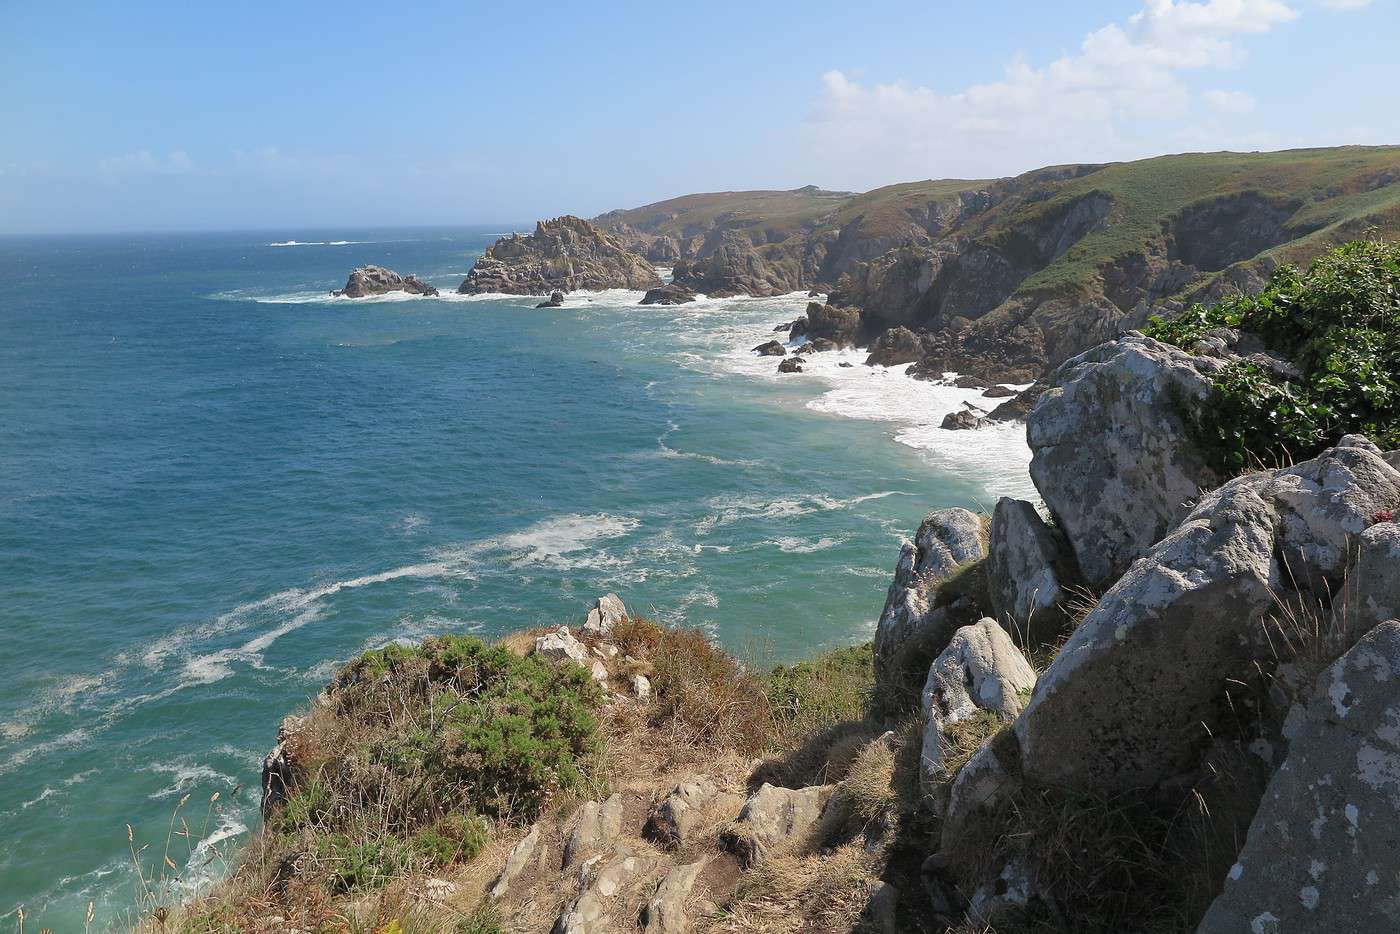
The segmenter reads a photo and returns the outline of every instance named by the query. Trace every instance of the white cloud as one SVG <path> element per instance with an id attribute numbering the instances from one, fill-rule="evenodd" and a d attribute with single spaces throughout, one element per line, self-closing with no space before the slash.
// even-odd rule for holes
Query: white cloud
<path id="1" fill-rule="evenodd" d="M 1247 92 L 1212 89 L 1203 93 L 1202 98 L 1212 108 L 1223 113 L 1240 114 L 1252 112 L 1257 104 L 1255 98 Z"/>
<path id="2" fill-rule="evenodd" d="M 143 174 L 152 175 L 187 175 L 196 173 L 196 167 L 187 153 L 182 149 L 173 150 L 163 155 L 157 155 L 145 148 L 127 154 L 99 159 L 98 170 L 101 175 L 110 176 Z"/>
<path id="3" fill-rule="evenodd" d="M 816 155 L 843 186 L 865 187 L 890 178 L 998 174 L 1056 162 L 1136 157 L 1153 151 L 1191 116 L 1193 98 L 1183 76 L 1188 71 L 1238 66 L 1245 60 L 1244 40 L 1296 19 L 1299 13 L 1279 0 L 1145 0 L 1144 6 L 1123 23 L 1112 23 L 1086 35 L 1077 51 L 1038 67 L 1018 58 L 1006 65 L 1002 79 L 949 92 L 899 83 L 865 85 L 839 70 L 828 71 L 808 127 L 820 141 Z M 1210 106 L 1243 112 L 1251 102 L 1246 93 L 1217 91 L 1204 96 Z"/>
<path id="4" fill-rule="evenodd" d="M 1360 9 L 1370 5 L 1374 0 L 1320 0 L 1323 6 L 1337 10 L 1351 10 Z"/>

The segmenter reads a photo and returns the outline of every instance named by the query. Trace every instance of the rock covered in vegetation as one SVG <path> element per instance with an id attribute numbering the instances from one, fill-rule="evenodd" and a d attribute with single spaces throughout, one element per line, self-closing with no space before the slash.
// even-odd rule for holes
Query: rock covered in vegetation
<path id="1" fill-rule="evenodd" d="M 641 301 L 640 305 L 677 305 L 691 302 L 697 300 L 697 294 L 689 288 L 674 282 L 648 289 Z"/>
<path id="2" fill-rule="evenodd" d="M 1224 365 L 1219 361 L 1195 356 L 1137 333 L 1099 346 L 1065 363 L 1027 417 L 1027 436 L 1032 452 L 1031 478 L 1073 548 L 1081 572 L 1090 587 L 1106 587 L 1182 520 L 1202 490 L 1214 487 L 1220 481 L 1192 440 L 1176 406 L 1181 399 L 1200 402 L 1211 394 L 1212 380 Z"/>
<path id="3" fill-rule="evenodd" d="M 921 714 L 924 724 L 923 740 L 920 764 L 922 783 L 930 791 L 936 782 L 950 777 L 945 764 L 949 730 L 984 710 L 1008 722 L 1017 716 L 1035 683 L 1035 672 L 1004 630 L 992 619 L 984 618 L 975 624 L 959 629 L 929 669 L 922 693 Z"/>
<path id="4" fill-rule="evenodd" d="M 1400 930 L 1400 901 L 1393 886 L 1400 875 L 1400 697 L 1400 621 L 1377 625 L 1317 679 L 1310 702 L 1289 715 L 1289 753 L 1269 783 L 1236 862 L 1228 874 L 1223 893 L 1213 902 L 1197 930 L 1199 934 L 1232 934 L 1239 931 L 1304 932 Z"/>
<path id="5" fill-rule="evenodd" d="M 902 546 L 892 583 L 878 621 L 874 641 L 876 681 L 889 682 L 900 680 L 913 660 L 922 660 L 924 666 L 943 649 L 958 627 L 973 620 L 960 618 L 964 608 L 940 603 L 937 595 L 938 585 L 969 563 L 985 557 L 986 550 L 981 519 L 969 510 L 956 507 L 933 512 L 926 516 L 912 541 Z"/>
<path id="6" fill-rule="evenodd" d="M 457 290 L 462 294 L 499 293 L 523 295 L 548 295 L 555 291 L 621 289 L 646 290 L 660 286 L 661 282 L 653 266 L 640 256 L 627 250 L 612 236 L 583 219 L 568 215 L 538 223 L 533 233 L 523 237 L 516 233 L 499 239 L 476 262 Z"/>
<path id="7" fill-rule="evenodd" d="M 1047 525 L 1031 503 L 1002 496 L 998 501 L 992 515 L 987 566 L 989 597 L 997 619 L 1013 631 L 1029 635 L 1034 622 L 1039 634 L 1049 634 L 1059 629 L 1064 614 L 1060 608 L 1069 595 L 1066 589 L 1073 581 L 1072 560 L 1067 544 L 1058 533 Z"/>
<path id="8" fill-rule="evenodd" d="M 355 268 L 349 276 L 343 289 L 333 291 L 331 295 L 357 298 L 400 291 L 410 294 L 433 296 L 440 295 L 437 289 L 413 275 L 403 276 L 392 270 L 376 265 L 367 265 Z"/>

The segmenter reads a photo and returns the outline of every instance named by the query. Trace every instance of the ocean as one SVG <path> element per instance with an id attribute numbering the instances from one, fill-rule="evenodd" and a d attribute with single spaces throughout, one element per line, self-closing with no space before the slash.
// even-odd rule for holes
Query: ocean
<path id="1" fill-rule="evenodd" d="M 342 662 L 372 647 L 450 632 L 491 637 L 526 626 L 581 622 L 592 598 L 613 590 L 635 611 L 674 625 L 697 626 L 757 665 L 785 662 L 871 637 L 901 543 L 928 510 L 953 504 L 988 510 L 1000 494 L 1031 496 L 1023 428 L 941 431 L 941 416 L 979 395 L 863 365 L 860 351 L 814 355 L 804 374 L 778 376 L 775 361 L 749 351 L 803 311 L 807 297 L 711 300 L 675 307 L 638 307 L 638 292 L 572 293 L 562 309 L 535 310 L 537 299 L 453 294 L 471 264 L 502 227 L 416 230 L 320 230 L 0 239 L 0 881 L 0 929 L 11 929 L 22 906 L 27 930 L 81 931 L 91 901 L 96 931 L 130 919 L 141 881 L 170 859 L 182 895 L 213 881 L 257 818 L 260 763 L 283 716 L 308 702 Z M 354 266 L 372 262 L 429 279 L 444 297 L 330 298 Z"/>

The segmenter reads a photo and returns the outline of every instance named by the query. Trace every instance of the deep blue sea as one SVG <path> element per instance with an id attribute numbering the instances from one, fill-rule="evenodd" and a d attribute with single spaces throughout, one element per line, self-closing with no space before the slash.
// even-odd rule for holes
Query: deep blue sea
<path id="1" fill-rule="evenodd" d="M 308 701 L 343 660 L 384 643 L 451 631 L 493 636 L 528 625 L 581 622 L 588 601 L 607 590 L 666 623 L 705 627 L 724 645 L 767 664 L 870 638 L 901 540 L 931 507 L 989 507 L 997 494 L 1027 492 L 1025 445 L 1018 428 L 944 433 L 936 425 L 972 393 L 913 381 L 897 372 L 863 367 L 858 351 L 819 355 L 804 374 L 778 377 L 775 360 L 748 352 L 805 307 L 806 296 L 708 301 L 672 308 L 637 307 L 638 293 L 573 294 L 562 310 L 534 310 L 535 299 L 447 295 L 501 227 L 421 230 L 320 230 L 0 239 L 0 895 L 0 930 L 14 929 L 22 905 L 28 930 L 80 931 L 91 900 L 98 930 L 128 918 L 139 882 L 132 855 L 155 873 L 168 853 L 186 893 L 218 876 L 240 835 L 257 824 L 259 766 L 282 716 Z M 351 268 L 370 261 L 424 276 L 445 290 L 444 298 L 330 299 Z"/>

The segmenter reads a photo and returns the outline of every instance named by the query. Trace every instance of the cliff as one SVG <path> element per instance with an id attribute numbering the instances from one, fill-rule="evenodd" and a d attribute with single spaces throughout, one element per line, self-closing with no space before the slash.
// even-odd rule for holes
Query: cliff
<path id="1" fill-rule="evenodd" d="M 1400 741 L 1400 523 L 1400 354 L 1400 246 L 1351 243 L 1305 271 L 1279 270 L 1263 293 L 1142 332 L 1130 332 L 1064 362 L 1027 416 L 1032 479 L 1045 506 L 1003 497 L 988 516 L 955 507 L 931 511 L 901 550 L 872 642 L 764 673 L 742 665 L 697 631 L 665 628 L 632 615 L 616 595 L 601 596 L 578 622 L 510 636 L 493 646 L 452 636 L 370 652 L 345 667 L 303 716 L 285 721 L 263 771 L 265 826 L 232 878 L 176 918 L 179 930 L 314 929 L 339 923 L 374 929 L 490 932 L 963 931 L 1181 932 L 1396 930 L 1400 909 L 1382 881 L 1400 878 Z M 1234 456 L 1271 424 L 1279 456 L 1274 467 Z"/>
<path id="2" fill-rule="evenodd" d="M 930 336 L 936 364 L 999 378 L 1042 376 L 1069 357 L 1142 324 L 1153 314 L 1175 315 L 1194 300 L 1212 301 L 1258 288 L 1280 262 L 1303 262 L 1372 228 L 1387 236 L 1400 230 L 1400 147 L 1344 147 L 1267 153 L 1210 153 L 1175 155 L 1126 163 L 1048 167 L 1008 179 L 931 181 L 886 187 L 855 196 L 809 188 L 786 192 L 733 192 L 691 196 L 600 216 L 595 220 L 637 250 L 676 265 L 677 280 L 699 291 L 763 294 L 811 289 L 830 292 L 830 303 L 860 311 L 862 344 L 897 326 Z"/>
<path id="3" fill-rule="evenodd" d="M 459 294 L 500 293 L 526 295 L 548 295 L 555 291 L 598 290 L 617 288 L 642 291 L 660 286 L 661 282 L 653 266 L 640 256 L 628 250 L 613 236 L 585 220 L 570 215 L 538 222 L 533 233 L 523 237 L 515 234 L 499 239 L 475 263 L 458 289 Z"/>

